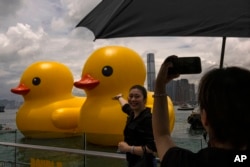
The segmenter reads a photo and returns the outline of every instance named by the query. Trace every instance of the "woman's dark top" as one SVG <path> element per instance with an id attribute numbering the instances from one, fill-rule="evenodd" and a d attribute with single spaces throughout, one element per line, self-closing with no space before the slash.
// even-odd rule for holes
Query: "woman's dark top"
<path id="1" fill-rule="evenodd" d="M 125 104 L 122 108 L 123 112 L 124 112 L 128 115 L 126 125 L 124 131 L 124 141 L 128 143 L 129 145 L 140 146 L 146 146 L 153 151 L 156 151 L 156 148 L 153 135 L 152 124 L 152 115 L 150 109 L 151 108 L 146 108 L 141 112 L 139 116 L 137 116 L 134 120 L 134 113 L 130 107 L 129 104 Z M 133 164 L 134 163 L 141 159 L 141 156 L 140 156 L 127 152 L 126 154 L 127 160 L 128 162 Z M 155 158 L 153 155 L 151 159 Z"/>
<path id="2" fill-rule="evenodd" d="M 199 152 L 195 153 L 185 149 L 177 147 L 173 147 L 166 152 L 161 163 L 161 167 L 250 167 L 250 150 L 243 151 L 229 150 L 222 149 L 210 147 L 202 149 Z"/>

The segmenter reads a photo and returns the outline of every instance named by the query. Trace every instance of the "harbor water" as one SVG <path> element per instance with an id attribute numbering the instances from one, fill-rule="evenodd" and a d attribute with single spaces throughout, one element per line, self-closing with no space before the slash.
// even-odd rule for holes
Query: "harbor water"
<path id="1" fill-rule="evenodd" d="M 18 166 L 30 166 L 31 163 L 37 162 L 51 164 L 46 166 L 51 166 L 76 167 L 80 166 L 89 167 L 103 167 L 107 166 L 112 167 L 126 167 L 126 161 L 123 159 L 108 157 L 96 156 L 76 154 L 64 152 L 53 151 L 33 149 L 28 148 L 5 146 L 0 145 L 0 167 L 1 167 L 4 161 L 14 162 L 20 164 L 24 164 Z M 17 130 L 15 122 L 15 118 L 17 110 L 10 110 L 6 109 L 5 112 L 0 113 L 0 124 L 4 127 L 0 134 L 0 142 L 5 142 L 36 145 L 57 147 L 84 150 L 96 151 L 106 153 L 116 153 L 118 147 L 99 146 L 88 143 L 85 142 L 85 137 L 83 136 L 68 138 L 58 139 L 27 139 Z M 196 152 L 202 148 L 206 147 L 206 143 L 203 139 L 201 131 L 192 131 L 188 128 L 191 126 L 187 123 L 187 117 L 191 114 L 191 110 L 184 111 L 180 111 L 175 108 L 175 116 L 176 116 L 174 129 L 172 133 L 172 136 L 177 145 L 184 148 L 192 150 L 194 152 Z"/>

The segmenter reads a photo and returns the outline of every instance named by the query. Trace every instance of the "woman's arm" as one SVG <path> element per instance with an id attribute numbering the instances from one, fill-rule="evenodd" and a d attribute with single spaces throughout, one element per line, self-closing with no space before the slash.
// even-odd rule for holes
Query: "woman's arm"
<path id="1" fill-rule="evenodd" d="M 123 106 L 128 103 L 127 100 L 124 99 L 122 94 L 119 94 L 115 96 L 111 99 L 116 100 L 118 100 L 121 106 Z"/>
<path id="2" fill-rule="evenodd" d="M 154 94 L 153 113 L 152 121 L 153 125 L 153 132 L 156 144 L 157 150 L 158 155 L 161 161 L 165 154 L 170 148 L 175 146 L 175 145 L 170 135 L 169 121 L 169 117 L 168 104 L 166 103 L 167 99 L 166 88 L 166 84 L 172 80 L 172 79 L 177 77 L 180 75 L 172 75 L 168 76 L 168 68 L 172 66 L 172 64 L 167 61 L 169 59 L 166 59 L 163 64 L 162 64 L 155 82 L 155 90 Z"/>
<path id="3" fill-rule="evenodd" d="M 123 152 L 124 153 L 129 152 L 129 153 L 141 156 L 145 153 L 144 152 L 143 147 L 145 148 L 147 153 L 151 153 L 153 154 L 154 152 L 146 146 L 141 146 L 128 145 L 126 142 L 122 141 L 118 143 L 118 147 L 119 151 Z"/>
<path id="4" fill-rule="evenodd" d="M 123 98 L 122 94 L 119 94 L 115 96 L 111 99 L 116 100 L 118 100 L 122 108 L 122 111 L 128 115 L 130 115 L 132 111 L 132 108 L 131 110 L 129 103 L 128 105 L 128 101 Z"/>

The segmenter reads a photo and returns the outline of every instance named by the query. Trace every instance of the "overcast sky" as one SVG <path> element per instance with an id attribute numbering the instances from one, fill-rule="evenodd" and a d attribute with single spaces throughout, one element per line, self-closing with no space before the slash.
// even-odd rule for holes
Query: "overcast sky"
<path id="1" fill-rule="evenodd" d="M 54 60 L 62 63 L 69 67 L 74 76 L 74 80 L 79 80 L 81 75 L 81 71 L 84 64 L 89 55 L 97 48 L 108 45 L 121 45 L 133 49 L 140 54 L 146 63 L 146 53 L 155 53 L 156 71 L 157 72 L 162 61 L 169 55 L 175 54 L 179 56 L 200 56 L 202 60 L 203 72 L 210 68 L 218 67 L 221 51 L 222 38 L 192 37 L 176 37 L 132 38 L 123 38 L 100 40 L 93 41 L 94 37 L 93 33 L 89 30 L 83 27 L 75 28 L 75 25 L 92 9 L 101 1 L 99 0 L 13 0 L 0 0 L 0 93 L 0 99 L 23 99 L 18 95 L 11 93 L 10 89 L 17 86 L 23 72 L 28 66 L 37 61 Z M 224 62 L 225 66 L 235 65 L 250 68 L 250 39 L 244 38 L 227 38 L 225 56 Z M 193 83 L 198 83 L 200 75 L 183 75 L 182 78 L 186 78 Z"/>

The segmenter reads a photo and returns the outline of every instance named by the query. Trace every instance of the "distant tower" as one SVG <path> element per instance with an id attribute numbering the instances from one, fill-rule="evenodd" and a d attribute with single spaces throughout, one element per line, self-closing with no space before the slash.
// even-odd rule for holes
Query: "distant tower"
<path id="1" fill-rule="evenodd" d="M 154 91 L 155 81 L 155 65 L 154 54 L 152 53 L 148 53 L 147 56 L 147 77 L 148 91 Z"/>

